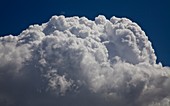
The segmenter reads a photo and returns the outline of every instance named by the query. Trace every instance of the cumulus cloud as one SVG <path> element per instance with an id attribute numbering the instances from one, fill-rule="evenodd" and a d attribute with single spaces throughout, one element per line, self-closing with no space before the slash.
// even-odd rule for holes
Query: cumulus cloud
<path id="1" fill-rule="evenodd" d="M 75 17 L 53 16 L 48 22 L 41 25 L 32 25 L 17 36 L 8 35 L 0 38 L 0 105 L 7 106 L 16 106 L 20 105 L 25 106 L 44 106 L 48 105 L 53 106 L 170 106 L 170 68 L 156 63 L 156 56 L 152 47 L 151 43 L 145 33 L 137 24 L 125 18 L 121 18 L 113 17 L 109 20 L 100 15 L 93 21 L 83 17 Z"/>

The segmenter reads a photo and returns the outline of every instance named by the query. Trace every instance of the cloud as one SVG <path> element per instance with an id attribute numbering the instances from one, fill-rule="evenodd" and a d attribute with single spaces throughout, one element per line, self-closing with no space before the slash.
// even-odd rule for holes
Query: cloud
<path id="1" fill-rule="evenodd" d="M 8 35 L 0 38 L 0 104 L 4 106 L 16 106 L 20 105 L 27 106 L 44 106 L 48 105 L 53 106 L 112 106 L 114 105 L 119 106 L 170 106 L 170 68 L 156 63 L 156 56 L 152 47 L 151 43 L 145 33 L 137 24 L 125 18 L 119 18 L 113 17 L 109 20 L 100 15 L 92 21 L 84 17 L 75 17 L 53 16 L 48 22 L 41 25 L 32 25 L 17 36 Z"/>

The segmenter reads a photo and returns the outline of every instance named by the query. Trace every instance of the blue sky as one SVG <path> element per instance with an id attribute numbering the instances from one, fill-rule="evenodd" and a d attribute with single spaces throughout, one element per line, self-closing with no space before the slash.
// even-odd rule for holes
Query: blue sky
<path id="1" fill-rule="evenodd" d="M 170 46 L 169 48 L 170 42 L 169 43 L 170 35 L 170 0 L 143 0 L 139 1 L 135 0 L 98 0 L 87 0 L 83 1 L 79 0 L 31 0 L 28 1 L 24 0 L 1 0 L 0 3 L 0 35 L 2 36 L 10 34 L 17 35 L 23 30 L 27 28 L 30 24 L 40 24 L 48 21 L 52 15 L 60 15 L 62 14 L 66 16 L 85 16 L 92 20 L 100 14 L 104 15 L 108 18 L 113 16 L 122 17 L 126 17 L 139 24 L 146 33 L 152 43 L 159 61 L 160 61 L 165 65 L 170 65 Z"/>

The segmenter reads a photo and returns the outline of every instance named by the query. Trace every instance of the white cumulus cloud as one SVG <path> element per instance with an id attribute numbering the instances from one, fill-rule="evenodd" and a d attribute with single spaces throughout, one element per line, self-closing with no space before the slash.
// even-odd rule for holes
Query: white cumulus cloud
<path id="1" fill-rule="evenodd" d="M 53 16 L 48 22 L 41 25 L 32 25 L 17 36 L 8 35 L 4 37 L 0 37 L 0 105 L 7 106 L 45 106 L 49 105 L 52 106 L 170 106 L 170 68 L 156 63 L 156 56 L 152 47 L 151 43 L 145 33 L 137 24 L 125 18 L 121 18 L 113 17 L 109 20 L 100 14 L 94 21 L 88 19 L 84 17 L 76 17 Z"/>

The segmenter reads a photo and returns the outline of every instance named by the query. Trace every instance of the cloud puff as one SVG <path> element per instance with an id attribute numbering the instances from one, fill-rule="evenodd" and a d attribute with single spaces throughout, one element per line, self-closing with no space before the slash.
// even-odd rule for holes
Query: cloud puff
<path id="1" fill-rule="evenodd" d="M 11 35 L 0 38 L 0 104 L 4 106 L 16 106 L 20 105 L 27 106 L 44 106 L 48 105 L 53 106 L 112 106 L 114 105 L 119 106 L 170 106 L 170 68 L 156 63 L 156 56 L 150 42 L 142 29 L 135 23 L 125 18 L 119 18 L 113 17 L 109 20 L 100 15 L 92 21 L 84 17 L 71 17 L 67 18 L 63 16 L 53 16 L 48 22 L 41 25 L 32 25 L 27 29 L 23 31 L 20 35 L 16 36 Z"/>

